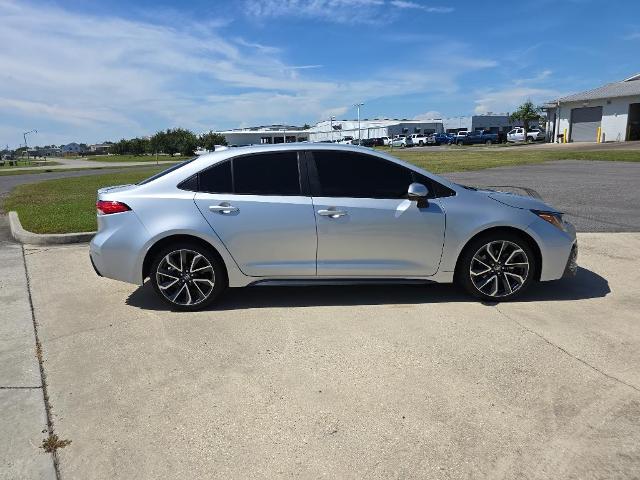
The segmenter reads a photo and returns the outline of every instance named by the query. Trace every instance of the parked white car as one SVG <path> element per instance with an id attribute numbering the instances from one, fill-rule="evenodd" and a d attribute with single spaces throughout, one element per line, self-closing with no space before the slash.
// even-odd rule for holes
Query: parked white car
<path id="1" fill-rule="evenodd" d="M 524 128 L 520 127 L 516 127 L 507 133 L 507 142 L 524 142 Z M 538 128 L 533 128 L 527 131 L 527 141 L 535 142 L 544 140 L 545 136 L 545 132 Z"/>
<path id="2" fill-rule="evenodd" d="M 391 146 L 394 147 L 398 147 L 403 148 L 407 146 L 407 141 L 406 137 L 396 137 L 391 140 Z"/>
<path id="3" fill-rule="evenodd" d="M 383 145 L 388 146 L 390 143 L 390 138 L 387 136 L 383 136 L 385 137 L 381 137 L 381 138 Z"/>

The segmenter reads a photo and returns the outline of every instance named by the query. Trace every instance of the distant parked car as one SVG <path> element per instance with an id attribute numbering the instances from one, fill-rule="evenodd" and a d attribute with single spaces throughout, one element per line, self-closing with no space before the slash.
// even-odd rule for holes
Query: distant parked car
<path id="1" fill-rule="evenodd" d="M 371 147 L 376 146 L 376 139 L 372 138 L 366 138 L 368 139 L 363 139 L 360 141 L 360 145 L 366 147 Z"/>
<path id="2" fill-rule="evenodd" d="M 385 137 L 380 137 L 381 142 L 382 140 L 382 145 L 387 146 L 390 144 L 390 138 L 387 136 L 383 136 Z"/>
<path id="3" fill-rule="evenodd" d="M 407 147 L 407 141 L 406 137 L 397 137 L 392 139 L 391 144 L 392 147 L 398 147 L 403 148 Z"/>
<path id="4" fill-rule="evenodd" d="M 428 136 L 427 141 L 427 145 L 440 145 L 444 144 L 447 145 L 452 143 L 454 139 L 454 135 L 446 133 L 435 133 Z"/>
<path id="5" fill-rule="evenodd" d="M 353 144 L 353 140 L 354 140 L 352 136 L 345 136 L 340 140 L 336 143 L 343 144 Z"/>
<path id="6" fill-rule="evenodd" d="M 524 128 L 520 127 L 516 127 L 507 134 L 507 142 L 520 142 L 524 141 Z M 533 128 L 527 131 L 527 142 L 543 141 L 545 138 L 545 132 L 538 128 Z"/>
<path id="7" fill-rule="evenodd" d="M 499 137 L 497 133 L 492 133 L 488 131 L 475 131 L 464 136 L 456 138 L 456 145 L 463 145 L 484 144 L 489 145 L 499 143 Z"/>

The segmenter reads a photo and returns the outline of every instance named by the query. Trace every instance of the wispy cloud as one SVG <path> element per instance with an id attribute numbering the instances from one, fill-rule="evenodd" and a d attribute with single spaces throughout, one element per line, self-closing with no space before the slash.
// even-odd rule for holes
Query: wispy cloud
<path id="1" fill-rule="evenodd" d="M 540 104 L 553 98 L 559 97 L 559 92 L 553 89 L 525 87 L 514 87 L 502 89 L 492 90 L 477 92 L 478 97 L 475 101 L 475 107 L 474 111 L 479 114 L 491 112 L 508 112 L 512 111 L 526 100 L 531 100 L 536 104 Z"/>
<path id="2" fill-rule="evenodd" d="M 418 9 L 428 13 L 449 13 L 453 11 L 453 7 L 439 6 L 430 6 L 412 1 L 402 0 L 245 0 L 245 13 L 251 17 L 261 19 L 270 17 L 309 18 L 337 23 L 385 23 L 397 18 L 393 9 Z"/>
<path id="3" fill-rule="evenodd" d="M 390 3 L 392 6 L 403 9 L 416 9 L 424 11 L 430 13 L 450 13 L 454 11 L 454 8 L 450 7 L 436 6 L 430 6 L 419 3 L 413 1 L 401 0 L 391 0 Z"/>
<path id="4" fill-rule="evenodd" d="M 640 32 L 634 32 L 622 37 L 626 40 L 640 40 Z"/>
<path id="5" fill-rule="evenodd" d="M 4 20 L 0 35 L 0 66 L 0 132 L 11 137 L 1 141 L 18 143 L 22 131 L 38 128 L 38 143 L 65 140 L 99 141 L 152 133 L 159 128 L 182 126 L 199 131 L 258 123 L 309 121 L 347 113 L 355 98 L 366 101 L 415 93 L 450 94 L 457 92 L 459 78 L 467 73 L 493 67 L 496 63 L 492 60 L 459 55 L 438 59 L 438 63 L 388 67 L 384 65 L 365 74 L 337 78 L 312 60 L 307 64 L 291 64 L 283 59 L 287 53 L 280 48 L 225 34 L 224 27 L 181 22 L 176 26 L 109 16 L 82 14 L 48 4 L 34 4 L 9 0 L 0 0 L 0 17 Z M 371 3 L 376 0 L 358 0 Z"/>

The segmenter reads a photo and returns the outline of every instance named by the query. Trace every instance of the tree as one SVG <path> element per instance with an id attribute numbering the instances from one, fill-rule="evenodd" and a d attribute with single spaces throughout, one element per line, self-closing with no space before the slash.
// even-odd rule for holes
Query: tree
<path id="1" fill-rule="evenodd" d="M 304 130 L 308 130 L 312 127 L 309 124 L 305 123 L 302 128 Z"/>
<path id="2" fill-rule="evenodd" d="M 194 133 L 188 130 L 180 128 L 176 128 L 158 132 L 150 139 L 150 145 L 153 151 L 165 153 L 171 155 L 178 153 L 188 156 L 193 154 L 198 145 L 198 139 Z"/>
<path id="3" fill-rule="evenodd" d="M 210 151 L 214 151 L 216 145 L 227 145 L 226 138 L 221 134 L 210 131 L 207 133 L 201 134 L 198 138 L 198 146 L 206 150 Z"/>
<path id="4" fill-rule="evenodd" d="M 540 117 L 541 107 L 534 105 L 531 100 L 527 100 L 526 102 L 519 106 L 517 110 L 510 115 L 511 120 L 520 120 L 523 122 L 524 132 L 524 140 L 527 141 L 527 133 L 529 129 L 529 123 L 533 121 L 539 121 Z"/>

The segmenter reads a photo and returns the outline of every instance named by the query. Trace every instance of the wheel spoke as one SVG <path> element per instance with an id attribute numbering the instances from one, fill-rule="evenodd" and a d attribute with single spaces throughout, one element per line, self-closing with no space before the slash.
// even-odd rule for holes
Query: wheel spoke
<path id="1" fill-rule="evenodd" d="M 182 272 L 182 268 L 177 267 L 173 262 L 172 264 L 171 257 L 170 259 L 171 254 L 168 254 L 165 258 L 166 263 L 174 269 L 180 272 Z M 174 253 L 173 251 L 172 253 Z"/>
<path id="2" fill-rule="evenodd" d="M 494 262 L 498 262 L 500 258 L 496 258 L 491 250 L 491 246 L 492 246 L 494 242 L 493 242 L 486 245 L 486 250 L 489 255 Z"/>
<path id="3" fill-rule="evenodd" d="M 183 284 L 182 286 L 173 297 L 172 300 L 175 304 L 178 297 L 185 288 L 186 288 L 186 284 Z"/>
<path id="4" fill-rule="evenodd" d="M 165 290 L 175 285 L 180 280 L 177 278 L 166 285 L 158 285 L 161 290 Z"/>
<path id="5" fill-rule="evenodd" d="M 476 272 L 472 271 L 470 272 L 472 276 L 477 276 L 485 274 L 491 271 L 492 270 L 489 266 L 488 268 L 480 272 Z"/>
<path id="6" fill-rule="evenodd" d="M 201 258 L 203 258 L 202 255 L 198 254 L 197 254 L 193 257 L 189 271 L 193 273 L 195 271 L 194 268 L 197 261 Z"/>
<path id="7" fill-rule="evenodd" d="M 505 289 L 507 293 L 507 294 L 511 294 L 513 291 L 513 290 L 510 284 L 506 275 L 504 275 L 501 277 L 503 286 L 506 287 Z"/>

